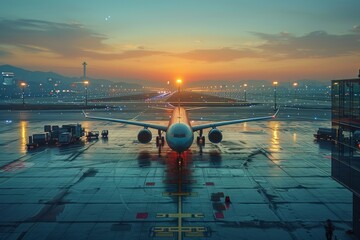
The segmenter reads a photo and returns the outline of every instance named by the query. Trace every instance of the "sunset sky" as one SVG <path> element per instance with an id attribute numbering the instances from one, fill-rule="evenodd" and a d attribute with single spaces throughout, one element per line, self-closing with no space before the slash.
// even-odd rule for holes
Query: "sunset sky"
<path id="1" fill-rule="evenodd" d="M 0 33 L 0 64 L 9 64 L 33 70 L 54 71 L 67 76 L 82 76 L 82 61 L 88 61 L 88 76 L 120 80 L 139 79 L 155 81 L 166 81 L 181 77 L 190 81 L 205 80 L 270 80 L 289 81 L 304 79 L 330 80 L 340 78 L 356 77 L 360 64 L 360 0 L 289 0 L 285 1 L 251 0 L 184 0 L 180 1 L 160 0 L 97 1 L 93 0 L 81 1 L 65 0 L 59 1 L 27 0 L 1 1 Z"/>

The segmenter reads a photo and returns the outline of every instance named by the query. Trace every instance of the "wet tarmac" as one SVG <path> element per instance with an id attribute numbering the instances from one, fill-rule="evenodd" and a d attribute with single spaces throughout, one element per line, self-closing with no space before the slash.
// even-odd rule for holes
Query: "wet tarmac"
<path id="1" fill-rule="evenodd" d="M 33 111 L 19 112 L 1 111 L 0 119 L 0 239 L 204 239 L 277 239 L 325 239 L 324 223 L 326 219 L 331 219 L 336 227 L 335 234 L 338 239 L 353 239 L 346 231 L 351 229 L 352 211 L 352 193 L 331 179 L 331 142 L 314 142 L 313 134 L 320 127 L 330 127 L 330 110 L 293 109 L 281 109 L 279 117 L 272 121 L 254 122 L 222 127 L 224 141 L 217 145 L 208 142 L 202 149 L 194 143 L 190 150 L 186 152 L 181 160 L 165 145 L 160 152 L 153 141 L 145 145 L 137 142 L 137 134 L 141 127 L 84 119 L 80 111 Z M 45 124 L 59 125 L 79 122 L 88 130 L 109 130 L 109 138 L 90 141 L 84 140 L 76 144 L 62 147 L 45 147 L 27 152 L 25 146 L 29 135 L 42 132 Z M 202 121 L 222 120 L 265 115 L 274 113 L 269 106 L 255 106 L 243 108 L 213 108 L 189 112 L 194 126 Z M 92 111 L 93 115 L 134 119 L 166 125 L 170 112 L 152 109 L 143 106 L 125 105 L 111 111 Z M 227 195 L 231 202 L 224 202 Z"/>

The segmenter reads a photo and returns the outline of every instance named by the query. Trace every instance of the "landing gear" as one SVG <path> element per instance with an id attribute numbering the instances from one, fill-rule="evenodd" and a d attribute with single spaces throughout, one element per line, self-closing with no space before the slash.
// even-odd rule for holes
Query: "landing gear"
<path id="1" fill-rule="evenodd" d="M 158 135 L 156 138 L 156 146 L 159 147 L 160 145 L 160 140 Z"/>
<path id="2" fill-rule="evenodd" d="M 206 137 L 202 136 L 203 132 L 203 130 L 200 130 L 199 132 L 199 136 L 197 137 L 196 141 L 198 145 L 203 147 L 204 145 L 205 147 L 205 138 Z"/>
<path id="3" fill-rule="evenodd" d="M 177 162 L 179 167 L 181 168 L 183 164 L 183 158 L 181 153 L 178 153 L 177 156 Z"/>
<path id="4" fill-rule="evenodd" d="M 197 144 L 199 147 L 200 156 L 201 154 L 202 156 L 203 148 L 205 145 L 205 138 L 206 137 L 202 136 L 203 132 L 203 130 L 199 130 L 199 136 L 197 136 L 196 140 Z"/>
<path id="5" fill-rule="evenodd" d="M 156 146 L 159 147 L 163 147 L 165 143 L 165 138 L 162 136 L 157 136 L 156 139 Z"/>
<path id="6" fill-rule="evenodd" d="M 160 151 L 160 148 L 164 146 L 165 142 L 165 139 L 163 135 L 162 137 L 162 133 L 161 130 L 158 130 L 158 136 L 156 138 L 156 145 L 159 149 Z"/>

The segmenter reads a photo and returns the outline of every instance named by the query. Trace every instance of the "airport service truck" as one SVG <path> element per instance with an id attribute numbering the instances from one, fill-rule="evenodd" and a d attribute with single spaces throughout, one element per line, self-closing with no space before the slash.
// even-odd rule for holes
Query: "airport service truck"
<path id="1" fill-rule="evenodd" d="M 84 137 L 84 130 L 81 126 L 81 124 L 70 124 L 68 125 L 62 125 L 61 129 L 60 127 L 59 129 L 58 144 L 60 145 L 64 145 L 72 143 L 79 140 L 83 135 Z"/>
<path id="2" fill-rule="evenodd" d="M 334 140 L 336 136 L 336 129 L 330 128 L 319 128 L 316 134 L 314 134 L 314 137 L 318 140 Z"/>
<path id="3" fill-rule="evenodd" d="M 44 145 L 65 145 L 76 142 L 84 135 L 85 131 L 81 126 L 81 124 L 67 124 L 60 127 L 56 125 L 50 126 L 52 125 L 44 125 L 44 133 L 38 134 L 34 134 L 31 136 L 29 136 L 29 142 L 26 147 L 29 149 Z"/>

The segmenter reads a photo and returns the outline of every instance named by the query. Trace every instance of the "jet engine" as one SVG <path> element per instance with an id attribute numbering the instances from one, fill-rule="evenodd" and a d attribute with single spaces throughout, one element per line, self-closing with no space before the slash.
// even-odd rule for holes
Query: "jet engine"
<path id="1" fill-rule="evenodd" d="M 144 144 L 150 142 L 152 138 L 152 134 L 150 130 L 146 129 L 142 129 L 138 134 L 138 136 L 137 137 L 139 142 Z"/>
<path id="2" fill-rule="evenodd" d="M 211 129 L 208 134 L 208 138 L 210 142 L 214 143 L 218 143 L 222 141 L 222 135 L 221 131 L 215 128 L 213 129 Z"/>

